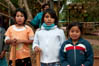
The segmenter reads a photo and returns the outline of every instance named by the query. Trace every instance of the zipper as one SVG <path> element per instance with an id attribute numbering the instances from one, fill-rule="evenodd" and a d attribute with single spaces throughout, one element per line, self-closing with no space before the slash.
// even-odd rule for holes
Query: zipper
<path id="1" fill-rule="evenodd" d="M 74 44 L 74 62 L 76 65 L 76 46 Z"/>

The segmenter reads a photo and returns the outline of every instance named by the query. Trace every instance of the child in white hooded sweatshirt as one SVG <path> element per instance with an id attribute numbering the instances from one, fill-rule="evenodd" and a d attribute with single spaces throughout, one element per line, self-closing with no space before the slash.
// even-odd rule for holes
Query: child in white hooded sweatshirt
<path id="1" fill-rule="evenodd" d="M 58 25 L 58 21 L 55 11 L 51 9 L 47 9 L 46 12 L 45 10 L 42 18 L 42 24 L 41 28 L 36 31 L 34 39 L 33 46 L 32 47 L 35 52 L 41 52 L 40 63 L 41 61 L 41 66 L 59 66 L 60 65 L 59 60 L 59 51 L 62 44 L 65 40 L 65 35 L 63 30 L 58 28 L 57 23 Z"/>

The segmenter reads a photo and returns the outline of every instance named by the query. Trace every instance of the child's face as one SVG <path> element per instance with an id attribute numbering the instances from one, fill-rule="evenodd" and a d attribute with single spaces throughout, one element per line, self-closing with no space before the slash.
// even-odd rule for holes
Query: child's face
<path id="1" fill-rule="evenodd" d="M 53 19 L 49 13 L 46 13 L 44 17 L 44 22 L 48 25 L 54 24 L 55 20 L 54 17 Z"/>
<path id="2" fill-rule="evenodd" d="M 70 38 L 72 38 L 72 40 L 78 40 L 81 35 L 81 32 L 79 28 L 77 27 L 79 26 L 74 26 L 70 29 L 69 34 Z"/>
<path id="3" fill-rule="evenodd" d="M 49 5 L 46 5 L 44 9 L 45 10 L 49 8 Z"/>
<path id="4" fill-rule="evenodd" d="M 15 18 L 16 21 L 18 25 L 23 25 L 25 19 L 24 15 L 20 12 L 17 12 Z"/>

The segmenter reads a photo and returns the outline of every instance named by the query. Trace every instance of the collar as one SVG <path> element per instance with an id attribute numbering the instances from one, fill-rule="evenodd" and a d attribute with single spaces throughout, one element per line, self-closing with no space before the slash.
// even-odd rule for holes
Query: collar
<path id="1" fill-rule="evenodd" d="M 77 43 L 81 43 L 85 41 L 84 40 L 83 38 L 80 38 Z M 67 42 L 70 43 L 72 43 L 72 39 L 70 37 Z"/>
<path id="2" fill-rule="evenodd" d="M 54 26 L 54 27 L 49 30 L 52 30 L 57 28 L 57 25 Z M 47 30 L 42 26 L 41 26 L 41 30 Z"/>
<path id="3" fill-rule="evenodd" d="M 20 28 L 17 28 L 16 25 L 14 25 L 12 26 L 15 31 L 22 31 L 26 29 L 26 28 L 25 29 L 26 26 L 25 24 L 25 27 Z"/>

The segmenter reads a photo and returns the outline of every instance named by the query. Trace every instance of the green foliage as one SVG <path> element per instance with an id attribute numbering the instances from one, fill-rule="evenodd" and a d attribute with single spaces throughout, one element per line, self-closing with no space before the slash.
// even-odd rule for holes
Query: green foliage
<path id="1" fill-rule="evenodd" d="M 69 8 L 68 10 L 69 6 L 70 5 L 65 5 L 65 7 L 63 13 L 60 14 L 60 20 L 66 19 L 65 20 L 69 21 L 69 19 L 72 21 L 80 21 L 85 22 L 83 21 L 94 22 L 99 22 L 99 11 L 98 13 L 99 9 L 99 1 L 95 0 L 71 0 L 72 2 L 72 4 L 76 4 L 80 3 L 84 6 L 83 7 L 79 12 L 78 9 L 79 8 L 77 5 L 77 9 L 71 9 L 69 13 Z M 86 10 L 86 13 L 81 12 L 84 10 Z M 68 12 L 67 13 L 67 11 L 68 11 Z"/>
<path id="2" fill-rule="evenodd" d="M 16 7 L 18 8 L 18 0 L 11 0 L 11 1 L 15 6 Z"/>
<path id="3" fill-rule="evenodd" d="M 38 0 L 27 0 L 29 4 L 28 4 L 30 9 L 33 16 L 34 17 L 39 11 L 40 13 L 41 8 L 41 5 L 36 1 Z"/>
<path id="4" fill-rule="evenodd" d="M 84 0 L 70 0 L 74 3 L 84 2 Z"/>

